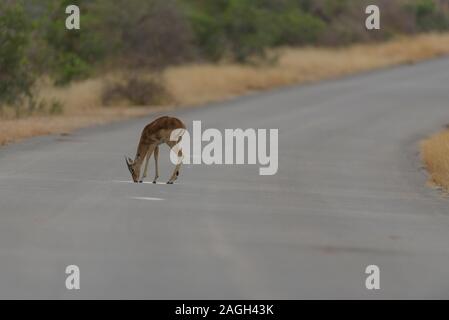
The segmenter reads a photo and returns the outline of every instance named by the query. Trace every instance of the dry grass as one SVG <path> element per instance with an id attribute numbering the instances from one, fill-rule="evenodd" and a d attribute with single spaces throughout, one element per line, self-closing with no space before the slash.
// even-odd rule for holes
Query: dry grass
<path id="1" fill-rule="evenodd" d="M 41 84 L 40 97 L 50 101 L 55 100 L 62 102 L 64 106 L 64 113 L 68 115 L 78 114 L 96 109 L 101 105 L 101 93 L 103 86 L 103 79 L 89 79 L 84 81 L 74 83 L 66 87 L 53 87 L 49 85 L 47 81 L 45 81 Z"/>
<path id="2" fill-rule="evenodd" d="M 204 104 L 208 102 L 222 100 L 255 91 L 268 89 L 286 85 L 316 81 L 399 64 L 410 63 L 449 54 L 449 33 L 444 34 L 430 34 L 399 38 L 385 43 L 356 45 L 340 49 L 322 48 L 283 48 L 273 52 L 280 57 L 277 63 L 272 65 L 246 66 L 228 63 L 187 65 L 168 69 L 163 76 L 169 93 L 179 106 Z M 102 91 L 106 79 L 117 78 L 117 74 L 111 74 L 104 78 L 87 80 L 73 84 L 65 88 L 56 88 L 49 86 L 47 81 L 41 82 L 41 94 L 47 101 L 56 100 L 64 103 L 64 115 L 46 117 L 40 116 L 17 120 L 6 117 L 0 120 L 0 145 L 28 137 L 45 134 L 65 132 L 81 127 L 142 115 L 155 108 L 131 108 L 124 105 L 105 108 L 101 106 Z M 173 106 L 158 106 L 166 109 Z"/>
<path id="3" fill-rule="evenodd" d="M 169 69 L 165 75 L 169 91 L 176 100 L 182 104 L 192 105 L 219 100 L 247 93 L 256 90 L 262 90 L 291 84 L 315 81 L 403 63 L 412 63 L 442 55 L 449 54 L 449 34 L 429 34 L 412 37 L 403 37 L 390 42 L 378 44 L 362 44 L 340 49 L 318 48 L 305 48 L 299 49 L 287 48 L 278 50 L 279 60 L 278 65 L 259 67 L 244 66 L 232 64 L 212 65 L 191 65 Z"/>
<path id="4" fill-rule="evenodd" d="M 0 120 L 0 145 L 2 145 L 33 136 L 44 135 L 58 133 L 67 133 L 78 128 L 90 126 L 96 124 L 102 124 L 124 119 L 146 115 L 154 109 L 150 108 L 130 108 L 114 110 L 102 109 L 95 112 L 91 111 L 85 113 L 85 114 L 53 116 L 52 117 L 42 116 L 14 119 L 6 119 Z"/>
<path id="5" fill-rule="evenodd" d="M 432 185 L 442 187 L 444 190 L 449 192 L 449 131 L 445 131 L 436 134 L 421 142 L 421 152 L 422 158 L 430 175 L 429 182 Z"/>

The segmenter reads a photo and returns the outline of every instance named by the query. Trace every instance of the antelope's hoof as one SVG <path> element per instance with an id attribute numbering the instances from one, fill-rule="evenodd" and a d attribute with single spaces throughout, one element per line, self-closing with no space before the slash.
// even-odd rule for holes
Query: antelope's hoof
<path id="1" fill-rule="evenodd" d="M 143 180 L 141 180 L 137 183 L 143 183 Z"/>
<path id="2" fill-rule="evenodd" d="M 173 181 L 168 181 L 167 184 L 173 184 Z"/>
<path id="3" fill-rule="evenodd" d="M 155 180 L 151 183 L 156 184 L 156 180 Z"/>

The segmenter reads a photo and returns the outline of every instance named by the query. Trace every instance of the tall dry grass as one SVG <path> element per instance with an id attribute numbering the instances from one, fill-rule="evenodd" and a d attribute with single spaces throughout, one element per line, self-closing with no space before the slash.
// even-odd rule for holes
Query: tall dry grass
<path id="1" fill-rule="evenodd" d="M 220 64 L 216 65 L 208 64 L 181 66 L 167 70 L 165 77 L 169 90 L 178 103 L 190 105 L 204 103 L 247 93 L 256 90 L 262 90 L 291 84 L 315 81 L 404 63 L 412 63 L 442 55 L 449 54 L 449 34 L 428 34 L 412 37 L 403 37 L 384 43 L 356 45 L 339 49 L 331 48 L 286 48 L 275 51 L 279 56 L 278 64 L 271 66 L 252 67 L 233 64 Z"/>
<path id="2" fill-rule="evenodd" d="M 398 38 L 385 43 L 363 44 L 337 49 L 333 48 L 282 48 L 271 52 L 279 57 L 277 63 L 270 65 L 249 66 L 229 63 L 184 65 L 167 69 L 163 75 L 167 90 L 178 106 L 197 105 L 229 98 L 260 90 L 264 90 L 286 85 L 316 81 L 399 64 L 410 63 L 449 54 L 449 33 L 439 34 L 434 33 L 415 36 Z M 155 106 L 144 108 L 132 108 L 125 105 L 105 108 L 101 104 L 101 98 L 104 85 L 108 80 L 120 78 L 120 73 L 115 72 L 103 77 L 75 83 L 63 88 L 51 87 L 46 80 L 40 84 L 40 96 L 48 101 L 55 100 L 60 101 L 64 106 L 64 114 L 50 117 L 36 116 L 24 119 L 0 118 L 0 145 L 30 136 L 62 132 L 89 125 L 117 120 L 149 113 Z M 158 106 L 158 108 L 172 108 L 172 105 Z"/>
<path id="3" fill-rule="evenodd" d="M 445 191 L 449 191 L 449 131 L 445 131 L 436 134 L 421 142 L 421 155 L 424 162 L 429 173 L 429 180 L 430 184 L 442 187 Z"/>
<path id="4" fill-rule="evenodd" d="M 11 119 L 0 119 L 0 146 L 26 138 L 35 136 L 62 133 L 68 133 L 72 130 L 98 124 L 103 124 L 124 119 L 143 116 L 155 109 L 149 108 L 131 108 L 127 109 L 121 108 L 112 110 L 103 109 L 88 111 L 83 114 L 60 115 L 51 117 L 47 116 L 34 116 L 25 118 Z"/>

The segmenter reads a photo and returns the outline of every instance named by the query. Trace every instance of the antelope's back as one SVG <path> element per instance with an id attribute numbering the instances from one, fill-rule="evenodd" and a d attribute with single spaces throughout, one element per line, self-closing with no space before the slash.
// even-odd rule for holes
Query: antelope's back
<path id="1" fill-rule="evenodd" d="M 186 127 L 183 122 L 179 119 L 174 117 L 164 116 L 154 120 L 143 129 L 141 139 L 147 143 L 162 142 L 166 142 L 170 140 L 170 136 L 174 130 L 179 129 L 184 129 L 184 130 L 176 132 L 176 137 L 173 138 L 173 141 L 177 141 L 182 135 L 185 131 Z"/>

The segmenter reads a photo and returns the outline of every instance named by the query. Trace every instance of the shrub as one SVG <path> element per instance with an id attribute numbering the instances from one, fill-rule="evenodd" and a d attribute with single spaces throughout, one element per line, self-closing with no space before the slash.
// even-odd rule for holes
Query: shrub
<path id="1" fill-rule="evenodd" d="M 90 65 L 85 61 L 77 55 L 69 52 L 70 53 L 61 53 L 56 59 L 57 68 L 54 74 L 55 85 L 63 85 L 67 84 L 72 81 L 87 78 L 90 74 Z"/>
<path id="2" fill-rule="evenodd" d="M 32 89 L 35 79 L 28 60 L 26 50 L 29 42 L 30 26 L 24 13 L 22 1 L 2 1 L 0 4 L 0 105 L 7 104 L 18 106 L 25 98 L 32 100 Z"/>
<path id="3" fill-rule="evenodd" d="M 199 52 L 200 56 L 213 61 L 219 60 L 223 55 L 226 49 L 226 36 L 224 30 L 221 26 L 222 22 L 215 16 L 213 16 L 205 12 L 198 10 L 189 10 L 188 17 L 191 24 L 195 39 L 195 44 Z"/>
<path id="4" fill-rule="evenodd" d="M 226 55 L 230 56 L 239 62 L 247 62 L 254 56 L 263 57 L 267 48 L 277 45 L 297 45 L 316 42 L 325 26 L 324 22 L 320 19 L 304 12 L 298 2 L 290 0 L 234 0 L 209 2 L 200 6 L 196 1 L 184 0 L 191 4 L 188 16 L 191 22 L 197 45 L 200 49 L 200 53 L 208 59 L 217 60 Z"/>
<path id="5" fill-rule="evenodd" d="M 262 55 L 266 48 L 275 44 L 277 33 L 276 21 L 274 19 L 274 14 L 260 6 L 253 0 L 229 0 L 229 5 L 224 14 L 223 21 L 229 44 L 229 48 L 235 59 L 239 62 L 246 62 L 252 55 Z"/>
<path id="6" fill-rule="evenodd" d="M 296 45 L 313 44 L 317 42 L 325 28 L 325 23 L 319 18 L 309 14 L 304 13 L 301 9 L 293 9 L 279 15 L 278 21 L 279 31 L 279 36 L 276 42 L 279 45 Z"/>
<path id="7" fill-rule="evenodd" d="M 168 103 L 171 99 L 170 95 L 165 88 L 161 78 L 144 78 L 137 75 L 131 75 L 123 82 L 108 83 L 103 90 L 102 101 L 104 105 L 109 105 L 114 102 L 125 100 L 133 105 L 141 106 L 148 105 L 159 105 Z"/>
<path id="8" fill-rule="evenodd" d="M 447 29 L 449 26 L 449 18 L 442 12 L 438 8 L 434 0 L 416 0 L 411 4 L 407 7 L 415 14 L 416 22 L 417 26 L 420 31 L 441 30 Z"/>
<path id="9" fill-rule="evenodd" d="M 50 1 L 50 8 L 43 19 L 44 36 L 47 43 L 51 50 L 50 53 L 52 56 L 50 67 L 55 80 L 55 85 L 64 85 L 74 80 L 86 79 L 91 73 L 93 65 L 102 60 L 108 53 L 108 49 L 107 44 L 110 40 L 107 34 L 101 34 L 97 29 L 98 17 L 94 17 L 90 15 L 89 6 L 93 4 L 88 0 L 60 0 L 60 1 Z M 75 4 L 79 6 L 82 13 L 81 22 L 81 29 L 68 31 L 65 26 L 65 22 L 66 18 L 65 7 L 71 4 Z"/>
<path id="10" fill-rule="evenodd" d="M 124 66 L 131 69 L 138 69 L 147 68 L 161 70 L 167 66 L 187 61 L 193 57 L 193 38 L 190 25 L 183 13 L 175 1 L 171 0 L 97 0 L 89 6 L 89 15 L 96 18 L 91 19 L 96 31 L 105 39 L 109 40 L 107 44 L 109 53 Z"/>

